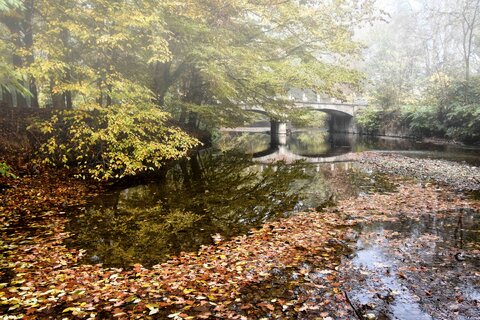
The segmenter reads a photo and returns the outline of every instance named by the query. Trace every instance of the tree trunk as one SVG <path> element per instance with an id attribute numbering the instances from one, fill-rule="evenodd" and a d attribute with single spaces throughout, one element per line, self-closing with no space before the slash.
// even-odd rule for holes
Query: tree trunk
<path id="1" fill-rule="evenodd" d="M 112 100 L 111 95 L 112 89 L 112 85 L 108 85 L 107 88 L 108 94 L 106 96 L 106 106 L 108 107 L 112 105 Z"/>
<path id="2" fill-rule="evenodd" d="M 13 103 L 13 98 L 12 94 L 8 91 L 2 88 L 1 91 L 2 89 L 2 98 L 0 101 L 0 107 L 5 107 L 10 108 L 14 106 Z"/>
<path id="3" fill-rule="evenodd" d="M 69 110 L 73 109 L 72 96 L 72 95 L 71 91 L 66 91 L 65 94 L 66 104 L 66 108 Z"/>
<path id="4" fill-rule="evenodd" d="M 26 108 L 29 106 L 28 105 L 26 97 L 17 90 L 12 90 L 12 106 L 20 108 Z M 23 66 L 23 62 L 21 57 L 17 55 L 13 55 L 13 59 L 12 57 L 14 67 L 17 69 L 18 68 L 22 68 Z M 25 81 L 20 81 L 20 83 L 23 87 L 28 88 L 27 82 L 26 84 Z"/>
<path id="5" fill-rule="evenodd" d="M 188 120 L 188 124 L 187 124 L 190 128 L 197 129 L 198 129 L 198 122 L 197 124 L 198 116 L 196 112 L 194 112 L 190 111 L 189 113 Z"/>
<path id="6" fill-rule="evenodd" d="M 153 85 L 156 98 L 156 102 L 159 106 L 163 106 L 165 103 L 165 96 L 168 90 L 171 85 L 170 71 L 171 63 L 162 63 L 158 62 L 155 66 L 154 71 Z"/>
<path id="7" fill-rule="evenodd" d="M 181 108 L 179 119 L 179 123 L 181 124 L 185 124 L 186 119 L 187 115 L 187 111 L 185 107 L 183 105 Z"/>
<path id="8" fill-rule="evenodd" d="M 54 79 L 52 78 L 50 78 L 50 89 L 52 104 L 52 108 L 57 109 L 64 109 L 65 107 L 65 98 L 63 94 L 56 92 L 55 91 L 55 86 Z"/>
<path id="9" fill-rule="evenodd" d="M 34 63 L 33 42 L 33 17 L 35 2 L 34 0 L 25 1 L 25 24 L 24 29 L 25 37 L 24 35 L 25 50 L 29 53 L 26 60 L 28 67 Z M 38 96 L 38 92 L 35 79 L 32 75 L 29 80 L 29 90 L 32 95 L 30 99 L 31 102 L 30 105 L 33 108 L 39 108 Z"/>
<path id="10" fill-rule="evenodd" d="M 100 78 L 97 82 L 97 86 L 99 91 L 99 95 L 96 100 L 97 104 L 101 107 L 103 106 L 103 100 L 102 85 L 102 81 Z"/>
<path id="11" fill-rule="evenodd" d="M 18 14 L 12 15 L 1 15 L 0 17 L 3 24 L 7 27 L 14 37 L 14 44 L 17 50 L 25 48 L 25 38 L 24 21 L 21 10 Z M 8 95 L 6 99 L 8 106 L 12 107 L 27 108 L 27 99 L 21 94 L 16 90 L 12 88 Z M 14 51 L 12 58 L 12 64 L 15 69 L 19 69 L 24 66 L 24 62 L 21 56 Z M 28 84 L 23 80 L 18 82 L 24 87 L 29 88 Z"/>
<path id="12" fill-rule="evenodd" d="M 67 51 L 65 58 L 67 62 L 71 63 L 72 60 L 71 57 L 70 51 L 68 51 L 69 45 L 70 34 L 68 30 L 64 29 L 63 28 L 61 35 L 62 42 L 64 47 Z M 65 102 L 66 104 L 66 108 L 70 110 L 73 108 L 72 96 L 72 92 L 70 90 L 66 90 L 64 93 Z M 72 80 L 71 68 L 68 68 L 66 72 L 65 79 L 64 79 L 66 83 L 71 84 Z"/>

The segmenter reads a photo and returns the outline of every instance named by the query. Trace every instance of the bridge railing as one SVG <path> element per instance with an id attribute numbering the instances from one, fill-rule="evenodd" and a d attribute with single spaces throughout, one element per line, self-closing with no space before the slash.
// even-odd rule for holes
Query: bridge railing
<path id="1" fill-rule="evenodd" d="M 338 98 L 329 97 L 311 92 L 302 91 L 300 95 L 296 94 L 296 95 L 290 93 L 288 98 L 296 103 L 322 104 L 341 105 L 351 105 L 364 106 L 368 105 L 368 101 L 362 97 L 356 97 L 349 101 L 337 99 Z"/>

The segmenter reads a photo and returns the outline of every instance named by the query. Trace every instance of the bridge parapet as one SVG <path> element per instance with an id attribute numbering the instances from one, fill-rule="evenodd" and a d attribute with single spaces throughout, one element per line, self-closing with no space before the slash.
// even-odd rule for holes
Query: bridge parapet
<path id="1" fill-rule="evenodd" d="M 347 96 L 347 100 L 342 99 L 342 100 L 324 94 L 318 93 L 310 89 L 291 89 L 288 94 L 288 99 L 296 101 L 314 101 L 324 103 L 341 103 L 362 104 L 366 104 L 367 100 L 362 96 L 358 96 L 352 92 L 351 94 Z"/>
<path id="2" fill-rule="evenodd" d="M 294 103 L 294 107 L 299 109 L 303 108 L 312 110 L 328 112 L 338 112 L 342 113 L 347 114 L 353 118 L 359 110 L 367 106 L 366 104 L 344 103 L 320 102 L 300 101 Z"/>
<path id="3" fill-rule="evenodd" d="M 359 110 L 367 106 L 367 104 L 354 103 L 328 102 L 306 101 L 296 101 L 291 105 L 296 109 L 308 109 L 317 111 L 330 112 L 334 112 L 346 114 L 352 117 L 354 117 Z M 244 106 L 243 109 L 248 111 L 252 111 L 266 114 L 265 110 L 259 106 Z"/>

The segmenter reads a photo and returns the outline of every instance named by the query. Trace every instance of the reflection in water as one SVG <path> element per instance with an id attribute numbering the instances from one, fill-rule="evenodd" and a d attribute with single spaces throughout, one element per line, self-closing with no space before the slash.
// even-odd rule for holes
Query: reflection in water
<path id="1" fill-rule="evenodd" d="M 148 266 L 158 263 L 169 254 L 195 250 L 201 245 L 212 243 L 212 236 L 218 233 L 225 238 L 245 233 L 252 227 L 259 226 L 269 219 L 285 216 L 293 212 L 315 208 L 320 209 L 337 199 L 337 195 L 345 197 L 367 191 L 382 180 L 378 177 L 354 172 L 351 163 L 331 164 L 323 166 L 300 163 L 288 165 L 282 162 L 271 165 L 255 164 L 246 156 L 231 152 L 218 154 L 209 150 L 182 162 L 169 170 L 161 181 L 129 188 L 100 197 L 79 216 L 75 213 L 70 224 L 70 231 L 77 235 L 76 244 L 89 250 L 89 256 L 111 266 L 124 266 L 138 262 Z"/>
<path id="2" fill-rule="evenodd" d="M 124 266 L 138 262 L 147 265 L 157 264 L 169 254 L 196 250 L 200 245 L 212 243 L 212 236 L 219 232 L 224 238 L 246 233 L 252 227 L 258 226 L 269 219 L 287 215 L 292 212 L 314 208 L 319 210 L 340 198 L 354 196 L 362 192 L 391 191 L 395 188 L 380 175 L 358 171 L 352 163 L 309 164 L 304 161 L 291 163 L 260 163 L 252 161 L 252 155 L 274 149 L 287 148 L 290 152 L 308 157 L 335 155 L 358 149 L 360 144 L 352 135 L 330 135 L 324 132 L 310 131 L 290 134 L 285 145 L 271 145 L 269 134 L 249 133 L 231 133 L 220 136 L 215 142 L 215 147 L 178 162 L 175 166 L 164 172 L 164 177 L 155 182 L 126 189 L 101 196 L 80 215 L 72 215 L 69 231 L 77 235 L 75 244 L 87 249 L 94 262 L 99 260 L 110 266 Z"/>
<path id="3" fill-rule="evenodd" d="M 355 135 L 343 134 L 336 135 L 325 131 L 301 131 L 299 132 L 292 133 L 288 140 L 288 146 L 291 151 L 296 154 L 308 157 L 319 157 L 323 156 L 326 157 L 343 154 L 352 151 L 355 146 Z"/>
<path id="4" fill-rule="evenodd" d="M 290 153 L 308 160 L 308 158 L 330 157 L 337 156 L 351 152 L 359 152 L 373 150 L 389 151 L 413 157 L 451 160 L 456 161 L 462 161 L 475 166 L 480 166 L 480 148 L 469 148 L 457 145 L 445 145 L 419 142 L 407 139 L 365 136 L 350 134 L 334 134 L 318 130 L 295 131 L 281 139 L 271 139 L 269 133 L 226 132 L 218 140 L 219 149 L 223 150 L 236 148 L 236 150 L 260 157 L 264 157 L 276 153 L 281 145 Z"/>
<path id="5" fill-rule="evenodd" d="M 480 289 L 477 282 L 471 280 L 480 266 L 480 262 L 477 257 L 466 255 L 460 262 L 453 258 L 453 254 L 464 251 L 476 253 L 480 245 L 480 215 L 473 210 L 460 208 L 453 211 L 426 213 L 415 219 L 403 217 L 396 221 L 383 221 L 360 226 L 361 233 L 356 245 L 358 249 L 356 255 L 351 261 L 354 273 L 350 274 L 351 281 L 360 281 L 360 283 L 351 283 L 353 289 L 348 293 L 358 306 L 373 306 L 378 319 L 434 319 L 431 315 L 432 310 L 426 310 L 419 297 L 426 290 L 442 290 L 431 303 L 438 314 L 460 292 L 474 304 Z M 398 270 L 415 270 L 407 276 Z M 408 280 L 415 285 L 409 287 Z M 448 314 L 444 314 L 441 318 L 448 318 Z"/>
<path id="6" fill-rule="evenodd" d="M 215 147 L 224 152 L 229 151 L 236 151 L 240 153 L 250 154 L 254 154 L 269 149 L 271 141 L 269 133 L 238 132 L 226 132 L 218 136 L 214 141 Z"/>
<path id="7" fill-rule="evenodd" d="M 139 261 L 147 265 L 156 263 L 167 254 L 196 249 L 201 245 L 211 243 L 211 235 L 218 233 L 225 237 L 247 232 L 250 227 L 259 225 L 271 218 L 284 215 L 293 210 L 299 201 L 299 195 L 304 186 L 301 182 L 308 177 L 301 166 L 290 166 L 280 163 L 274 166 L 263 168 L 256 167 L 245 156 L 237 154 L 226 154 L 216 155 L 212 152 L 204 152 L 182 162 L 167 172 L 165 178 L 160 182 L 134 187 L 100 198 L 80 216 L 71 221 L 71 229 L 79 236 L 77 241 L 82 247 L 93 248 L 92 253 L 110 265 L 119 266 Z"/>
<path id="8" fill-rule="evenodd" d="M 269 155 L 274 153 L 281 149 L 286 150 L 295 155 L 302 156 L 306 158 L 312 157 L 329 157 L 343 154 L 353 151 L 355 144 L 355 135 L 341 134 L 343 135 L 333 135 L 325 131 L 312 131 L 295 132 L 285 136 L 280 136 L 275 139 L 269 139 L 269 134 L 261 133 L 226 133 L 221 140 L 221 146 L 227 145 L 224 141 L 229 141 L 230 147 L 248 154 L 252 154 L 255 158 Z"/>
<path id="9" fill-rule="evenodd" d="M 455 211 L 440 212 L 436 214 L 426 214 L 422 215 L 416 219 L 403 218 L 398 221 L 382 222 L 372 224 L 362 227 L 367 232 L 383 234 L 385 230 L 393 230 L 399 235 L 396 237 L 405 237 L 413 240 L 417 239 L 426 234 L 430 234 L 436 237 L 434 239 L 435 245 L 434 256 L 442 256 L 442 250 L 453 248 L 464 250 L 472 250 L 477 249 L 480 244 L 480 216 L 475 210 L 460 208 Z M 480 268 L 480 261 L 476 261 L 476 262 Z M 426 257 L 429 254 L 424 252 Z"/>

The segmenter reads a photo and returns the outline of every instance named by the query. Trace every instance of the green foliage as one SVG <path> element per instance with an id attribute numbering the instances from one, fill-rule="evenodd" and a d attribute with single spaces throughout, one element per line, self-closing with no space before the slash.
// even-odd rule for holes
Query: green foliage
<path id="1" fill-rule="evenodd" d="M 373 134 L 378 133 L 381 127 L 385 111 L 375 106 L 369 106 L 361 111 L 362 112 L 357 115 L 356 120 L 357 124 L 361 126 L 365 133 L 369 134 Z"/>
<path id="2" fill-rule="evenodd" d="M 22 95 L 26 97 L 32 96 L 31 94 L 25 86 L 24 84 L 24 80 L 23 76 L 13 69 L 7 64 L 1 61 L 0 57 L 0 99 L 4 92 L 9 93 L 17 92 Z"/>
<path id="3" fill-rule="evenodd" d="M 382 84 L 378 86 L 380 87 L 376 87 L 373 93 L 373 104 L 378 106 L 383 109 L 388 109 L 398 107 L 400 103 L 404 98 L 400 89 L 391 84 Z"/>
<path id="4" fill-rule="evenodd" d="M 478 144 L 480 140 L 480 104 L 460 105 L 454 106 L 447 115 L 447 124 L 446 135 L 451 138 L 457 140 L 467 143 L 474 144 L 474 143 Z"/>
<path id="5" fill-rule="evenodd" d="M 37 129 L 42 133 L 46 135 L 47 141 L 39 150 L 44 159 L 44 163 L 60 166 L 75 166 L 81 169 L 81 173 L 98 180 L 116 179 L 160 168 L 166 161 L 179 158 L 185 155 L 188 150 L 200 143 L 178 128 L 168 124 L 169 118 L 168 113 L 164 112 L 150 102 L 148 92 L 135 87 L 129 88 L 127 83 L 120 83 L 117 88 L 122 91 L 112 92 L 119 102 L 107 108 L 93 104 L 77 110 L 59 111 L 48 121 L 41 122 L 30 129 Z"/>
<path id="6" fill-rule="evenodd" d="M 289 118 L 293 120 L 291 122 L 293 126 L 298 127 L 312 127 L 316 128 L 321 127 L 325 125 L 328 117 L 326 113 L 315 111 L 295 109 L 289 113 Z"/>
<path id="7" fill-rule="evenodd" d="M 12 168 L 5 163 L 4 162 L 0 162 L 0 176 L 8 177 L 13 178 L 18 178 L 12 173 L 11 169 Z"/>
<path id="8" fill-rule="evenodd" d="M 22 74 L 17 70 L 15 70 L 11 63 L 12 47 L 9 43 L 3 40 L 9 38 L 9 32 L 0 22 L 0 32 L 3 36 L 0 40 L 0 102 L 1 102 L 3 93 L 10 93 L 17 91 L 24 96 L 29 96 L 30 94 L 23 82 L 25 80 Z M 22 7 L 21 1 L 15 0 L 0 0 L 0 18 L 2 18 L 3 14 L 8 15 L 8 12 Z"/>
<path id="9" fill-rule="evenodd" d="M 480 139 L 480 76 L 472 79 L 468 82 L 462 81 L 454 82 L 448 89 L 439 99 L 438 116 L 442 121 L 447 137 L 467 143 L 477 143 Z"/>
<path id="10" fill-rule="evenodd" d="M 21 7 L 21 1 L 19 0 L 0 0 L 0 12 L 3 11 L 5 11 Z"/>
<path id="11" fill-rule="evenodd" d="M 393 109 L 383 109 L 372 107 L 365 109 L 358 117 L 357 121 L 367 133 L 376 133 L 383 127 L 394 125 L 407 127 L 411 135 L 422 137 L 434 137 L 447 138 L 471 144 L 480 141 L 480 78 L 473 78 L 467 83 L 463 81 L 444 82 L 440 85 L 435 83 L 427 92 L 423 100 L 429 104 L 423 105 L 419 103 L 399 106 L 400 113 Z"/>
<path id="12" fill-rule="evenodd" d="M 420 136 L 429 136 L 440 135 L 442 128 L 441 123 L 436 119 L 437 111 L 435 107 L 429 106 L 422 106 L 411 105 L 407 106 L 401 106 L 401 120 L 405 123 L 409 130 L 413 135 Z"/>

